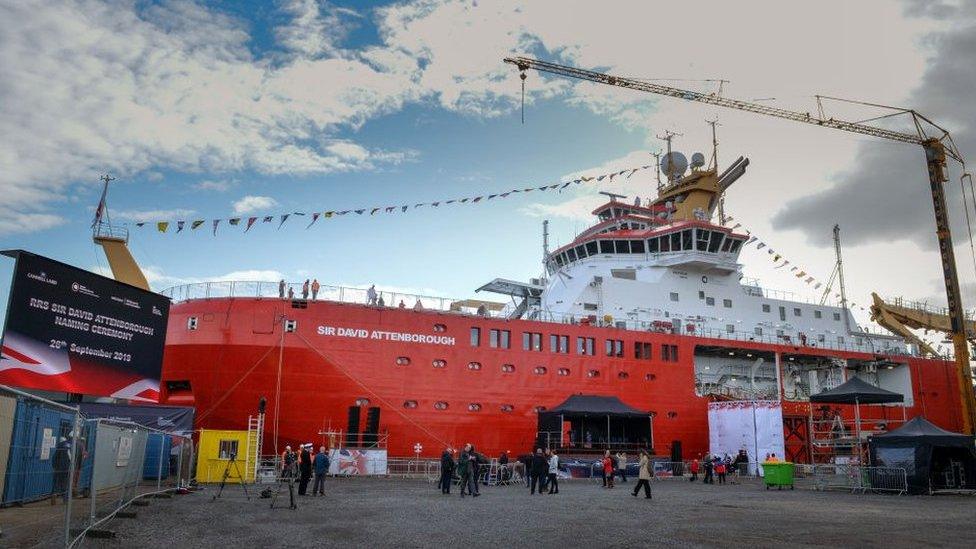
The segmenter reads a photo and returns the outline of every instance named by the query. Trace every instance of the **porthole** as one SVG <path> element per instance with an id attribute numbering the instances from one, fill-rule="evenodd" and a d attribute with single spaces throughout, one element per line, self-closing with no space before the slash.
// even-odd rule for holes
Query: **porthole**
<path id="1" fill-rule="evenodd" d="M 403 402 L 403 407 L 407 409 L 412 409 L 417 408 L 417 401 L 413 400 L 408 400 Z"/>
<path id="2" fill-rule="evenodd" d="M 505 404 L 500 407 L 501 412 L 506 413 L 510 413 L 514 411 L 514 406 L 510 404 Z"/>
<path id="3" fill-rule="evenodd" d="M 482 367 L 481 363 L 477 362 L 470 362 L 468 365 L 469 370 L 479 371 Z"/>
<path id="4" fill-rule="evenodd" d="M 587 374 L 588 379 L 589 378 L 596 378 L 600 376 L 600 372 L 597 370 L 589 370 Z"/>
<path id="5" fill-rule="evenodd" d="M 652 373 L 649 373 L 645 375 L 645 381 L 653 381 L 656 379 L 656 375 Z"/>
<path id="6" fill-rule="evenodd" d="M 479 403 L 470 403 L 468 406 L 468 410 L 472 412 L 476 412 L 481 411 L 482 407 L 483 406 Z"/>
<path id="7" fill-rule="evenodd" d="M 561 376 L 569 376 L 571 371 L 567 368 L 560 368 L 557 370 L 557 374 Z"/>
<path id="8" fill-rule="evenodd" d="M 535 406 L 534 408 L 534 412 L 537 413 L 541 413 L 546 411 L 548 409 L 544 406 Z"/>
<path id="9" fill-rule="evenodd" d="M 370 401 L 368 398 L 360 398 L 355 401 L 355 405 L 360 407 L 369 405 Z"/>
<path id="10" fill-rule="evenodd" d="M 439 333 L 441 333 L 446 332 L 447 328 L 446 325 L 442 324 L 435 324 L 433 328 L 434 332 Z"/>
<path id="11" fill-rule="evenodd" d="M 439 410 L 446 410 L 448 407 L 448 403 L 444 401 L 438 401 L 433 404 L 434 409 Z"/>
<path id="12" fill-rule="evenodd" d="M 435 368 L 445 368 L 446 366 L 446 361 L 442 359 L 436 359 L 432 361 L 432 366 Z"/>
<path id="13" fill-rule="evenodd" d="M 618 373 L 618 379 L 624 380 L 629 378 L 629 373 L 627 372 L 622 371 Z"/>
<path id="14" fill-rule="evenodd" d="M 667 412 L 667 416 L 670 420 L 678 416 L 677 412 L 672 411 L 668 411 L 670 412 Z"/>
<path id="15" fill-rule="evenodd" d="M 502 372 L 507 373 L 513 373 L 515 370 L 515 366 L 512 364 L 503 364 L 501 367 Z"/>
<path id="16" fill-rule="evenodd" d="M 396 360 L 396 364 L 399 365 L 409 365 L 410 363 L 410 358 L 408 357 L 398 357 Z"/>
<path id="17" fill-rule="evenodd" d="M 545 375 L 547 372 L 547 368 L 543 366 L 538 366 L 533 369 L 533 373 L 537 375 Z"/>

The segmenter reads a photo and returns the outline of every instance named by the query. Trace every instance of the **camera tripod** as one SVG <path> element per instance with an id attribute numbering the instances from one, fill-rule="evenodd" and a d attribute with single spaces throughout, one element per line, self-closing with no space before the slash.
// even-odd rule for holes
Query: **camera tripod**
<path id="1" fill-rule="evenodd" d="M 230 458 L 225 467 L 219 487 L 218 492 L 213 496 L 212 501 L 213 501 L 220 497 L 231 473 L 231 466 L 237 475 L 241 486 L 247 499 L 250 500 L 249 495 L 247 490 L 245 478 L 236 459 L 236 453 L 231 453 Z"/>
<path id="2" fill-rule="evenodd" d="M 276 502 L 281 491 L 283 483 L 287 483 L 289 496 L 289 509 L 296 510 L 297 506 L 295 499 L 294 486 L 294 482 L 297 471 L 295 464 L 291 464 L 283 469 L 280 478 L 278 479 L 277 486 L 274 492 L 270 506 L 271 510 L 275 508 Z"/>

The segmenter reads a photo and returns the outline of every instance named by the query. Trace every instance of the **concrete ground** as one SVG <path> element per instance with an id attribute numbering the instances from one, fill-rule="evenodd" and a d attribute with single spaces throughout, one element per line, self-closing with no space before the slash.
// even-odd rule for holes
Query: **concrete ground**
<path id="1" fill-rule="evenodd" d="M 240 546 L 257 547 L 361 546 L 388 547 L 474 546 L 479 547 L 635 547 L 642 546 L 725 547 L 824 546 L 907 547 L 911 546 L 972 547 L 976 536 L 976 498 L 964 496 L 893 496 L 805 490 L 766 491 L 753 480 L 740 485 L 705 485 L 679 480 L 654 482 L 652 500 L 632 497 L 633 480 L 610 491 L 589 480 L 562 481 L 560 495 L 532 495 L 523 487 L 482 487 L 481 497 L 442 496 L 436 488 L 422 481 L 372 478 L 328 479 L 326 497 L 299 497 L 298 510 L 287 510 L 287 493 L 277 502 L 282 508 L 270 509 L 270 499 L 245 499 L 240 486 L 228 487 L 219 501 L 212 501 L 215 487 L 138 508 L 138 519 L 117 519 L 108 526 L 118 533 L 114 540 L 87 540 L 83 546 L 152 548 Z"/>

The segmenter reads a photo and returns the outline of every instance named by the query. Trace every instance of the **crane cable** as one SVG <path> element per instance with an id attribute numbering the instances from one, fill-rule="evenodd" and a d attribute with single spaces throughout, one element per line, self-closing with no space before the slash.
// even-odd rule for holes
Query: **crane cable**
<path id="1" fill-rule="evenodd" d="M 970 218 L 969 206 L 967 201 L 964 183 L 964 179 L 968 179 L 970 192 L 973 199 L 973 207 L 976 211 L 976 194 L 974 194 L 972 177 L 970 173 L 964 172 L 960 179 L 960 188 L 963 200 L 965 214 L 972 260 L 973 260 L 974 274 L 976 274 L 976 247 L 974 247 L 973 234 Z"/>

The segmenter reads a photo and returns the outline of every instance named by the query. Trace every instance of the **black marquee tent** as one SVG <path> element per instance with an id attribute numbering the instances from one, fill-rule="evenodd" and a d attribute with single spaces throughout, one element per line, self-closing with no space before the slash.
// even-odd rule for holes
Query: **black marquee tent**
<path id="1" fill-rule="evenodd" d="M 652 447 L 653 433 L 650 413 L 633 408 L 615 397 L 611 396 L 583 395 L 572 395 L 556 407 L 539 413 L 537 445 L 570 448 L 643 447 Z"/>
<path id="2" fill-rule="evenodd" d="M 859 378 L 854 377 L 836 387 L 810 396 L 810 402 L 837 404 L 876 404 L 904 402 L 904 395 L 890 391 L 874 386 Z"/>
<path id="3" fill-rule="evenodd" d="M 923 417 L 919 416 L 907 422 L 899 428 L 884 434 L 874 436 L 869 439 L 871 461 L 874 466 L 897 467 L 906 469 L 909 491 L 913 493 L 928 493 L 936 489 L 976 489 L 976 437 L 943 430 L 928 421 Z"/>

